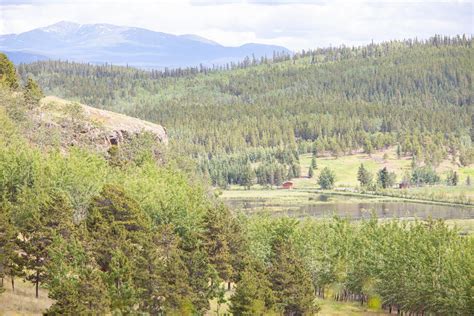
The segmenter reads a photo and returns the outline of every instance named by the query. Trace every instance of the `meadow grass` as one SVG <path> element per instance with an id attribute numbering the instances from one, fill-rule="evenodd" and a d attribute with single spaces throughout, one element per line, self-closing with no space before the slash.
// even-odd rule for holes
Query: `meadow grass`
<path id="1" fill-rule="evenodd" d="M 20 277 L 15 279 L 15 291 L 13 292 L 11 287 L 10 278 L 4 278 L 4 285 L 5 291 L 0 296 L 0 315 L 4 316 L 17 315 L 42 315 L 52 304 L 54 301 L 48 298 L 47 290 L 40 288 L 39 294 L 39 298 L 35 298 L 35 288 L 32 283 L 23 281 Z"/>

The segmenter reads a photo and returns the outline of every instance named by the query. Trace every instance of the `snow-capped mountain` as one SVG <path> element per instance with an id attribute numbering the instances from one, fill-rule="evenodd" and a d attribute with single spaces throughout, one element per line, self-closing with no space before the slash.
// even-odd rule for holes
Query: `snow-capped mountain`
<path id="1" fill-rule="evenodd" d="M 175 35 L 148 30 L 142 28 L 119 26 L 108 24 L 80 24 L 63 21 L 58 23 L 19 34 L 0 35 L 0 51 L 6 52 L 17 63 L 45 59 L 57 59 L 95 63 L 108 63 L 148 68 L 177 67 L 219 64 L 240 60 L 248 56 L 260 57 L 264 56 L 271 57 L 274 52 L 290 52 L 286 48 L 279 46 L 259 44 L 247 44 L 237 47 L 226 47 L 205 38 L 195 35 Z"/>

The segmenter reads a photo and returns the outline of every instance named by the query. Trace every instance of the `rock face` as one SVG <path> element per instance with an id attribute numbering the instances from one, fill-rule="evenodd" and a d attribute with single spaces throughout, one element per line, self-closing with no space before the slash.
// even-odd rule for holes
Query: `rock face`
<path id="1" fill-rule="evenodd" d="M 47 139 L 55 139 L 60 142 L 61 146 L 65 148 L 72 146 L 86 147 L 93 148 L 101 152 L 105 152 L 109 149 L 111 145 L 119 145 L 128 141 L 134 136 L 146 133 L 150 135 L 160 144 L 168 145 L 168 138 L 165 127 L 121 114 L 95 108 L 81 104 L 64 100 L 56 97 L 49 96 L 41 100 L 41 107 L 34 112 L 34 120 L 38 126 L 38 130 L 46 130 L 51 134 Z M 33 139 L 38 137 L 38 135 L 33 135 Z M 38 138 L 34 142 L 39 142 Z"/>

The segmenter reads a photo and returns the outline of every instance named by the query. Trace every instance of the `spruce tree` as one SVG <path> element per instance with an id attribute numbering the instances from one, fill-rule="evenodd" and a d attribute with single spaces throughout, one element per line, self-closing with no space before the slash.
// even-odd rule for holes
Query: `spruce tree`
<path id="1" fill-rule="evenodd" d="M 11 218 L 10 208 L 5 201 L 4 203 L 0 204 L 0 270 L 1 286 L 4 287 L 4 280 L 5 276 L 9 276 L 11 283 L 12 291 L 15 291 L 15 278 L 24 276 L 21 258 L 19 254 L 19 249 L 17 245 L 17 238 L 18 232 Z"/>
<path id="2" fill-rule="evenodd" d="M 318 305 L 314 302 L 315 296 L 315 290 L 312 283 L 311 275 L 306 269 L 305 264 L 294 250 L 292 244 L 285 238 L 277 236 L 272 245 L 273 252 L 272 253 L 271 266 L 269 272 L 269 277 L 271 284 L 271 288 L 275 297 L 275 308 L 285 315 L 299 315 L 312 314 L 316 313 L 319 309 Z"/>
<path id="3" fill-rule="evenodd" d="M 366 187 L 370 184 L 372 180 L 372 176 L 369 171 L 365 168 L 363 164 L 361 164 L 358 170 L 358 173 L 357 178 L 360 183 L 360 184 L 362 187 Z"/>
<path id="4" fill-rule="evenodd" d="M 273 292 L 271 288 L 271 283 L 268 279 L 267 271 L 265 270 L 263 265 L 254 260 L 253 260 L 247 264 L 245 270 L 243 270 L 240 276 L 240 281 L 237 283 L 235 292 L 230 299 L 230 312 L 234 315 L 261 315 L 270 314 L 272 310 L 274 302 Z"/>
<path id="5" fill-rule="evenodd" d="M 232 262 L 229 244 L 229 227 L 231 214 L 225 206 L 222 204 L 216 207 L 210 207 L 204 217 L 204 236 L 205 240 L 204 245 L 210 259 L 211 264 L 215 267 L 221 280 L 226 281 L 230 280 L 233 272 L 231 262 Z"/>
<path id="6" fill-rule="evenodd" d="M 317 162 L 316 157 L 317 156 L 313 155 L 311 161 L 311 166 L 313 169 L 317 169 Z"/>
<path id="7" fill-rule="evenodd" d="M 17 89 L 19 85 L 16 70 L 14 65 L 13 64 L 4 53 L 0 53 L 0 86 L 4 85 L 5 86 L 11 89 Z"/>
<path id="8" fill-rule="evenodd" d="M 321 187 L 323 189 L 332 189 L 334 186 L 336 178 L 334 172 L 327 167 L 323 168 L 320 174 L 318 179 L 318 183 Z"/>
<path id="9" fill-rule="evenodd" d="M 24 223 L 20 232 L 24 238 L 16 239 L 21 251 L 22 264 L 25 268 L 27 272 L 25 279 L 35 284 L 36 294 L 38 298 L 40 284 L 48 278 L 48 272 L 45 266 L 49 259 L 49 248 L 54 238 L 60 236 L 67 239 L 74 230 L 73 222 L 73 209 L 67 197 L 62 192 L 53 192 L 46 196 L 41 194 L 35 197 L 28 195 L 26 204 L 33 207 L 30 214 L 31 218 Z"/>
<path id="10" fill-rule="evenodd" d="M 35 82 L 32 78 L 28 78 L 24 90 L 24 94 L 25 102 L 28 108 L 32 109 L 39 105 L 39 102 L 44 95 L 43 92 L 39 86 L 36 81 Z"/>

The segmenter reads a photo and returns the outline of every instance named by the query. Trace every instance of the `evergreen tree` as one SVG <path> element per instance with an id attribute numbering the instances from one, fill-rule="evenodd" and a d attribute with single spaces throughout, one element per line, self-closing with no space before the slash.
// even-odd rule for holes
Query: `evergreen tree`
<path id="1" fill-rule="evenodd" d="M 115 249 L 112 253 L 111 261 L 109 267 L 109 271 L 106 272 L 105 278 L 111 302 L 111 309 L 113 312 L 124 313 L 129 313 L 133 311 L 134 305 L 138 303 L 138 299 L 137 298 L 138 294 L 133 281 L 134 273 L 132 263 L 128 257 L 119 249 Z"/>
<path id="2" fill-rule="evenodd" d="M 39 86 L 36 81 L 35 82 L 32 78 L 28 78 L 24 90 L 24 96 L 26 105 L 31 109 L 36 107 L 37 105 L 38 107 L 39 102 L 44 95 L 43 92 Z"/>
<path id="3" fill-rule="evenodd" d="M 372 176 L 368 170 L 366 169 L 365 168 L 363 164 L 361 164 L 358 170 L 358 173 L 357 178 L 359 182 L 362 187 L 366 187 L 370 185 L 372 181 Z"/>
<path id="4" fill-rule="evenodd" d="M 30 214 L 31 218 L 23 223 L 20 231 L 23 238 L 17 240 L 21 253 L 22 263 L 27 271 L 26 280 L 30 281 L 35 284 L 36 292 L 36 297 L 38 297 L 40 284 L 48 278 L 48 272 L 45 266 L 49 259 L 49 248 L 53 240 L 57 236 L 61 236 L 66 239 L 72 232 L 74 228 L 72 223 L 73 217 L 73 210 L 71 205 L 66 196 L 59 192 L 53 192 L 47 196 L 41 195 L 34 197 L 30 191 L 27 196 L 23 197 L 27 199 L 26 204 L 33 208 Z"/>
<path id="5" fill-rule="evenodd" d="M 318 179 L 318 183 L 321 187 L 323 189 L 332 189 L 334 186 L 336 178 L 334 172 L 327 167 L 323 168 L 320 174 Z"/>
<path id="6" fill-rule="evenodd" d="M 8 207 L 6 202 L 0 204 L 0 269 L 1 287 L 4 288 L 4 277 L 8 276 L 11 281 L 12 292 L 15 290 L 15 278 L 20 277 L 24 275 L 23 268 L 21 264 L 21 259 L 18 252 L 17 239 L 18 234 L 16 228 L 11 219 L 10 208 Z"/>
<path id="7" fill-rule="evenodd" d="M 402 156 L 402 152 L 400 144 L 398 142 L 397 146 L 397 150 L 396 151 L 398 160 L 399 158 L 400 160 Z"/>
<path id="8" fill-rule="evenodd" d="M 211 264 L 215 267 L 221 280 L 226 281 L 230 280 L 233 272 L 231 262 L 232 262 L 229 243 L 229 227 L 231 215 L 229 211 L 223 204 L 216 207 L 210 207 L 204 217 L 203 224 L 204 222 L 204 245 L 210 259 Z"/>
<path id="9" fill-rule="evenodd" d="M 6 86 L 11 89 L 17 89 L 19 85 L 16 70 L 13 64 L 4 53 L 0 53 L 0 86 L 2 85 Z"/>
<path id="10" fill-rule="evenodd" d="M 313 169 L 317 169 L 317 164 L 316 157 L 317 156 L 313 155 L 311 161 L 311 166 Z"/>
<path id="11" fill-rule="evenodd" d="M 241 177 L 241 185 L 247 187 L 249 190 L 252 183 L 253 178 L 254 180 L 255 174 L 253 170 L 250 165 L 251 164 L 246 164 L 242 172 Z"/>
<path id="12" fill-rule="evenodd" d="M 308 176 L 309 178 L 313 178 L 314 174 L 313 168 L 310 166 L 308 170 Z"/>
<path id="13" fill-rule="evenodd" d="M 458 185 L 459 179 L 457 172 L 455 171 L 450 170 L 448 173 L 446 180 L 447 185 L 454 186 Z"/>
<path id="14" fill-rule="evenodd" d="M 234 315 L 263 315 L 271 313 L 274 302 L 273 293 L 271 289 L 271 283 L 268 279 L 266 272 L 262 265 L 256 262 L 247 263 L 245 270 L 241 272 L 240 280 L 237 285 L 236 289 L 230 300 L 230 312 Z"/>
<path id="15" fill-rule="evenodd" d="M 312 283 L 311 274 L 307 271 L 303 262 L 293 248 L 291 242 L 278 236 L 272 244 L 273 254 L 271 261 L 271 267 L 269 273 L 271 287 L 275 297 L 275 307 L 285 315 L 299 315 L 312 314 L 318 311 L 319 307 L 314 303 L 314 295 L 315 291 Z"/>
<path id="16" fill-rule="evenodd" d="M 378 175 L 378 183 L 382 186 L 380 187 L 384 188 L 384 189 L 388 187 L 388 177 L 389 177 L 387 168 L 385 166 L 383 169 L 379 170 Z"/>

